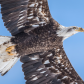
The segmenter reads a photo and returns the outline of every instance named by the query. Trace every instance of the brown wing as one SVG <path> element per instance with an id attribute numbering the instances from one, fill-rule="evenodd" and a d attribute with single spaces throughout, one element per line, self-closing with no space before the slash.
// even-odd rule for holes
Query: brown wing
<path id="1" fill-rule="evenodd" d="M 61 81 L 57 80 L 57 78 L 58 74 L 55 75 L 46 68 L 48 67 L 45 67 L 45 66 L 42 62 L 43 59 L 39 57 L 41 53 L 34 53 L 36 54 L 28 55 L 21 57 L 20 61 L 24 63 L 23 64 L 22 66 L 25 77 L 26 81 L 27 79 L 26 84 L 61 84 Z M 46 53 L 41 56 L 44 56 L 48 54 L 49 53 Z"/>
<path id="2" fill-rule="evenodd" d="M 62 47 L 63 46 L 58 46 L 57 48 L 44 53 L 38 53 L 34 54 L 21 57 L 21 62 L 23 62 L 23 65 L 22 66 L 25 77 L 26 81 L 27 80 L 26 84 L 84 84 L 83 80 L 80 77 L 76 72 L 72 66 L 65 53 Z"/>
<path id="3" fill-rule="evenodd" d="M 15 35 L 20 32 L 25 30 L 25 32 L 27 32 L 31 31 L 31 30 L 36 28 L 42 26 L 49 24 L 49 21 L 51 17 L 49 10 L 48 4 L 47 0 L 0 0 L 1 8 L 2 18 L 4 22 L 4 24 L 8 30 L 9 30 L 12 35 Z"/>

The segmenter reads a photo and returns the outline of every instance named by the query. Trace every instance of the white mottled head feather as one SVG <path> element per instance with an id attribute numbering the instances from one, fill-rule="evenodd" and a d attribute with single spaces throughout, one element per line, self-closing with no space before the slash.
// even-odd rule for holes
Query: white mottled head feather
<path id="1" fill-rule="evenodd" d="M 63 41 L 67 38 L 79 32 L 80 31 L 75 31 L 80 28 L 75 26 L 66 27 L 61 25 L 58 27 L 59 29 L 56 33 L 59 37 L 63 37 Z"/>

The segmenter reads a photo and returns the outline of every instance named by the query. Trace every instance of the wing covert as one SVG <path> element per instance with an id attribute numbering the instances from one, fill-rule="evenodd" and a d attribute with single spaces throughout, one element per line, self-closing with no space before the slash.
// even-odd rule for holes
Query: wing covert
<path id="1" fill-rule="evenodd" d="M 49 9 L 47 0 L 0 0 L 1 8 L 2 18 L 4 22 L 4 24 L 8 30 L 9 30 L 12 35 L 15 35 L 19 33 L 20 32 L 25 30 L 27 32 L 31 31 L 31 30 L 41 26 L 47 25 L 48 24 L 51 17 Z"/>

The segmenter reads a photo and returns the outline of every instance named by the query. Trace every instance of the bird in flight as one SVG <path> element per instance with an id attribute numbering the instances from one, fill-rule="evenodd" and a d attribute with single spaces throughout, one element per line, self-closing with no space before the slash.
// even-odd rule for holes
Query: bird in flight
<path id="1" fill-rule="evenodd" d="M 84 29 L 80 27 L 74 26 L 66 27 L 62 25 L 61 25 L 56 21 L 53 19 L 50 13 L 47 0 L 0 0 L 1 8 L 1 12 L 3 21 L 5 26 L 8 30 L 11 33 L 12 37 L 2 36 L 0 36 L 0 72 L 2 76 L 6 74 L 20 58 L 20 60 L 23 64 L 22 65 L 22 69 L 24 73 L 26 82 L 26 84 L 84 84 L 84 82 L 81 78 L 77 73 L 71 64 L 63 48 L 63 41 L 67 38 L 79 32 L 84 32 Z"/>

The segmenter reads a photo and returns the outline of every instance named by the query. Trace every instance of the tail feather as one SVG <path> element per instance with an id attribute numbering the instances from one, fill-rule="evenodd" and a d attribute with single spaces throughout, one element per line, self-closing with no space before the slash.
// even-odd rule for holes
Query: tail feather
<path id="1" fill-rule="evenodd" d="M 8 72 L 19 59 L 17 56 L 17 54 L 13 56 L 9 56 L 6 51 L 6 48 L 10 46 L 15 45 L 10 42 L 11 41 L 11 37 L 1 36 L 0 37 L 0 71 L 1 75 L 5 75 L 6 72 Z"/>
<path id="2" fill-rule="evenodd" d="M 2 70 L 5 66 L 8 66 L 6 65 L 10 62 L 9 61 L 5 62 L 2 61 L 0 64 L 0 74 Z"/>
<path id="3" fill-rule="evenodd" d="M 5 42 L 9 41 L 11 37 L 4 36 L 0 36 L 0 45 L 4 43 Z"/>
<path id="4" fill-rule="evenodd" d="M 16 57 L 15 58 L 10 60 L 4 68 L 2 68 L 1 73 L 2 76 L 6 74 L 14 65 L 19 59 L 20 58 Z"/>

